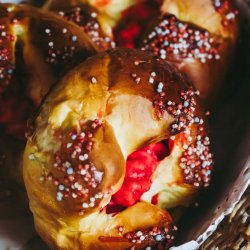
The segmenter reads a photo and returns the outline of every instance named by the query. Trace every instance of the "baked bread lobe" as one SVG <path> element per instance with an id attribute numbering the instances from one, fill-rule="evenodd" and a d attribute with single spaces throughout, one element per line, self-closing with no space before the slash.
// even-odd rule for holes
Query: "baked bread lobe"
<path id="1" fill-rule="evenodd" d="M 30 93 L 34 102 L 38 103 L 47 92 L 50 86 L 67 70 L 73 67 L 79 62 L 96 53 L 97 50 L 85 33 L 80 31 L 79 27 L 60 18 L 53 14 L 45 12 L 30 6 L 21 5 L 1 4 L 0 9 L 1 16 L 0 20 L 1 28 L 1 54 L 2 58 L 0 67 L 1 75 L 1 89 L 4 89 L 14 77 L 24 75 L 29 85 Z M 21 59 L 21 65 L 14 65 Z M 17 76 L 14 73 L 19 70 Z"/>
<path id="2" fill-rule="evenodd" d="M 55 15 L 43 12 L 38 9 L 28 6 L 5 4 L 0 5 L 0 28 L 1 32 L 0 39 L 0 53 L 1 57 L 0 66 L 0 89 L 1 91 L 0 102 L 5 108 L 0 110 L 0 122 L 5 128 L 8 133 L 23 137 L 26 126 L 27 120 L 32 112 L 34 113 L 34 107 L 38 106 L 50 88 L 56 81 L 60 77 L 77 64 L 90 56 L 95 54 L 97 50 L 86 34 L 77 26 L 73 24 L 63 20 Z"/>
<path id="3" fill-rule="evenodd" d="M 52 11 L 68 21 L 72 22 L 78 25 L 90 38 L 93 42 L 98 48 L 100 51 L 110 49 L 115 47 L 115 43 L 113 39 L 113 34 L 111 24 L 112 20 L 108 16 L 101 13 L 95 8 L 81 2 L 67 1 L 68 2 L 57 1 L 53 1 L 49 2 L 42 8 L 51 11 Z"/>
<path id="4" fill-rule="evenodd" d="M 197 0 L 184 1 L 168 0 L 164 0 L 161 8 L 162 16 L 154 23 L 149 31 L 145 36 L 141 46 L 143 50 L 150 51 L 161 58 L 175 64 L 183 73 L 187 75 L 194 85 L 200 92 L 200 97 L 206 104 L 211 103 L 218 93 L 228 71 L 231 65 L 236 51 L 238 35 L 238 12 L 234 5 L 234 1 L 222 0 L 207 0 L 203 1 Z"/>
<path id="5" fill-rule="evenodd" d="M 126 249 L 134 246 L 138 249 L 159 244 L 170 245 L 175 229 L 170 215 L 163 209 L 189 204 L 202 186 L 209 185 L 212 163 L 212 156 L 210 152 L 204 115 L 200 107 L 196 91 L 174 67 L 146 52 L 126 49 L 117 49 L 101 53 L 88 59 L 65 76 L 53 89 L 46 99 L 35 122 L 34 131 L 28 141 L 24 155 L 24 178 L 37 230 L 48 245 L 57 249 Z M 150 186 L 137 197 L 132 204 L 120 203 L 116 195 L 121 189 L 125 181 L 132 183 L 146 181 L 143 171 L 151 171 L 149 182 Z M 136 166 L 130 167 L 130 176 L 126 168 L 126 161 L 131 154 L 139 150 L 144 151 L 150 158 L 152 154 L 158 155 L 155 169 L 148 170 L 142 165 L 142 170 Z M 154 145 L 163 141 L 169 142 L 169 152 L 162 156 Z M 124 206 L 116 211 L 109 211 L 112 204 Z M 157 196 L 157 202 L 152 198 Z"/>
<path id="6" fill-rule="evenodd" d="M 131 6 L 132 6 L 138 1 L 134 0 L 47 0 L 46 2 L 45 0 L 44 8 L 53 7 L 57 6 L 58 7 L 68 7 L 69 5 L 73 6 L 77 6 L 83 4 L 87 4 L 97 9 L 99 13 L 103 16 L 104 16 L 109 19 L 109 23 L 113 28 L 122 17 L 122 13 Z"/>

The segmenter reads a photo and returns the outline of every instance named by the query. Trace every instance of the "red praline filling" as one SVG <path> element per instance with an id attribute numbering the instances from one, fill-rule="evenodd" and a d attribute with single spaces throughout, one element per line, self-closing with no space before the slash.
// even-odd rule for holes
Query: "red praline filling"
<path id="1" fill-rule="evenodd" d="M 121 22 L 118 25 L 114 32 L 115 34 L 116 42 L 117 46 L 122 47 L 133 48 L 137 46 L 139 42 L 141 37 L 145 31 L 146 26 L 150 20 L 152 20 L 157 17 L 160 13 L 159 5 L 160 7 L 159 1 L 154 1 L 144 1 L 137 4 L 131 7 L 123 13 L 123 17 Z"/>
<path id="2" fill-rule="evenodd" d="M 169 143 L 168 141 L 163 141 L 145 147 L 131 154 L 128 158 L 126 164 L 126 171 L 125 178 L 123 184 L 120 189 L 117 193 L 113 195 L 112 200 L 106 209 L 107 213 L 113 213 L 118 212 L 122 210 L 126 207 L 132 206 L 139 201 L 143 193 L 147 192 L 150 188 L 151 184 L 151 177 L 156 169 L 159 161 L 160 161 L 170 154 Z"/>

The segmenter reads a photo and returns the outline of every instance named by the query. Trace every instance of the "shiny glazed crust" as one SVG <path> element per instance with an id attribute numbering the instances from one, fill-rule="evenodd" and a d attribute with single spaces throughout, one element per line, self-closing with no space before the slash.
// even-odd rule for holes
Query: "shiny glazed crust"
<path id="1" fill-rule="evenodd" d="M 55 0 L 53 1 L 49 1 L 44 5 L 43 9 L 54 12 L 63 18 L 76 24 L 81 27 L 81 28 L 91 39 L 96 46 L 101 50 L 105 50 L 110 49 L 115 47 L 115 44 L 113 40 L 113 34 L 111 25 L 112 21 L 110 17 L 102 13 L 99 13 L 98 9 L 91 6 L 80 1 L 76 2 L 72 1 L 68 1 L 64 2 L 60 0 Z"/>
<path id="2" fill-rule="evenodd" d="M 21 76 L 27 78 L 25 83 L 29 92 L 27 95 L 31 97 L 35 104 L 39 104 L 44 95 L 48 92 L 49 87 L 63 74 L 68 70 L 91 55 L 95 54 L 97 50 L 88 37 L 77 25 L 65 21 L 53 14 L 43 12 L 36 8 L 23 5 L 0 4 L 0 17 L 1 36 L 0 34 L 1 47 L 0 54 L 3 59 L 0 63 L 0 71 L 1 75 L 0 82 L 0 90 L 3 91 L 12 80 Z M 16 48 L 18 48 L 18 58 L 16 58 L 17 53 Z M 19 61 L 19 65 L 15 64 Z"/>
<path id="3" fill-rule="evenodd" d="M 37 231 L 49 246 L 55 249 L 126 249 L 134 246 L 138 249 L 164 242 L 168 246 L 172 240 L 173 227 L 170 215 L 163 209 L 180 205 L 187 205 L 200 188 L 209 184 L 212 163 L 204 116 L 200 108 L 196 92 L 174 68 L 162 60 L 156 59 L 150 53 L 134 50 L 118 49 L 96 55 L 75 68 L 59 82 L 46 99 L 35 122 L 34 134 L 29 138 L 24 155 L 24 178 Z M 170 138 L 174 145 L 171 154 L 160 163 L 152 178 L 152 188 L 138 203 L 116 214 L 106 214 L 106 206 L 112 197 L 119 189 L 123 183 L 127 157 L 133 152 L 148 144 Z M 150 197 L 156 193 L 160 196 L 157 205 L 151 204 Z"/>
<path id="4" fill-rule="evenodd" d="M 80 4 L 86 4 L 86 3 L 95 8 L 104 16 L 109 19 L 109 23 L 113 28 L 121 18 L 122 17 L 121 13 L 131 6 L 136 3 L 137 0 L 47 0 L 44 5 L 45 9 L 51 6 L 66 7 L 70 5 L 72 6 L 76 6 Z"/>
<path id="5" fill-rule="evenodd" d="M 153 52 L 160 57 L 173 63 L 185 74 L 186 74 L 200 92 L 201 99 L 207 104 L 212 102 L 215 98 L 222 84 L 225 79 L 225 75 L 232 63 L 232 59 L 235 54 L 237 38 L 238 38 L 238 12 L 235 8 L 233 1 L 223 0 L 207 0 L 203 1 L 199 0 L 189 0 L 185 1 L 173 0 L 164 0 L 161 9 L 162 15 L 154 24 L 146 36 L 142 44 L 142 48 Z"/>
<path id="6" fill-rule="evenodd" d="M 164 0 L 161 9 L 163 13 L 169 13 L 175 15 L 176 17 L 184 22 L 189 22 L 194 24 L 201 28 L 205 29 L 210 33 L 214 35 L 221 36 L 225 38 L 231 38 L 235 39 L 235 29 L 237 29 L 237 23 L 233 22 L 238 14 L 235 8 L 235 0 L 203 0 L 205 1 L 197 0 L 189 0 L 185 1 L 177 0 Z M 230 15 L 226 16 L 231 13 L 236 15 L 234 16 Z"/>

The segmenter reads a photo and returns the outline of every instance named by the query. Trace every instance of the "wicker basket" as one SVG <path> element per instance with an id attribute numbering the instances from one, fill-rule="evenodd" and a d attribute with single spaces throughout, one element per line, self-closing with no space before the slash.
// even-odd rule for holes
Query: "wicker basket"
<path id="1" fill-rule="evenodd" d="M 200 250 L 250 250 L 250 186 L 236 206 L 232 213 L 224 219 L 224 220 L 219 226 L 215 232 L 207 239 L 201 247 Z"/>

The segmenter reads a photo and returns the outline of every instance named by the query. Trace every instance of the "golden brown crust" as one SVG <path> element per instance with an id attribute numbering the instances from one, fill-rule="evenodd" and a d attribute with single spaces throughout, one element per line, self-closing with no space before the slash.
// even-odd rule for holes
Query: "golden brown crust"
<path id="1" fill-rule="evenodd" d="M 200 92 L 201 99 L 206 103 L 210 103 L 216 96 L 225 78 L 225 75 L 232 61 L 233 56 L 235 53 L 236 43 L 238 36 L 238 13 L 234 6 L 233 1 L 213 1 L 209 0 L 203 1 L 198 0 L 192 1 L 181 1 L 165 0 L 161 8 L 163 15 L 151 26 L 153 27 L 148 33 L 143 42 L 142 47 L 145 50 L 152 51 L 156 55 L 176 65 L 183 73 L 187 75 L 194 85 Z"/>
<path id="2" fill-rule="evenodd" d="M 115 47 L 115 43 L 113 40 L 113 34 L 112 29 L 110 25 L 110 18 L 100 13 L 95 8 L 81 2 L 77 3 L 70 1 L 68 1 L 65 3 L 61 1 L 53 1 L 45 6 L 44 5 L 44 9 L 55 12 L 56 13 L 63 18 L 76 24 L 81 27 L 81 28 L 91 39 L 96 46 L 101 50 L 105 50 L 110 49 Z"/>
<path id="3" fill-rule="evenodd" d="M 2 4 L 0 7 L 1 17 L 0 21 L 1 25 L 1 57 L 4 53 L 4 60 L 0 62 L 4 64 L 1 68 L 2 75 L 0 84 L 2 89 L 10 81 L 13 76 L 20 68 L 16 68 L 15 62 L 18 60 L 15 57 L 16 47 L 22 51 L 19 56 L 24 60 L 22 62 L 26 67 L 19 72 L 17 77 L 24 73 L 27 78 L 29 93 L 35 103 L 39 103 L 50 87 L 58 77 L 74 66 L 79 62 L 96 53 L 96 49 L 87 36 L 87 35 L 80 31 L 79 27 L 60 18 L 53 14 L 45 13 L 35 8 L 28 6 Z"/>
<path id="4" fill-rule="evenodd" d="M 146 198 L 132 206 L 115 215 L 107 215 L 106 208 L 112 197 L 120 188 L 124 179 L 127 157 L 133 152 L 151 143 L 171 138 L 174 142 L 174 161 L 167 157 L 169 164 L 161 163 L 163 170 L 175 173 L 162 182 L 169 188 L 174 185 L 183 189 L 184 193 L 191 189 L 191 196 L 195 194 L 200 186 L 208 184 L 212 162 L 209 150 L 205 144 L 206 129 L 196 93 L 183 77 L 172 66 L 148 53 L 141 51 L 125 49 L 119 49 L 99 54 L 88 59 L 65 76 L 47 97 L 36 120 L 34 133 L 28 142 L 24 156 L 24 178 L 30 201 L 30 206 L 35 217 L 36 228 L 44 240 L 52 247 L 59 249 L 115 249 L 124 249 L 135 246 L 139 249 L 162 242 L 171 241 L 172 221 L 168 213 L 161 209 L 178 205 L 176 200 L 169 206 L 163 205 L 165 188 L 157 188 L 148 192 L 152 193 L 157 192 L 160 196 L 158 207 L 152 204 Z M 157 170 L 151 184 L 157 187 L 157 182 L 161 182 L 158 172 L 162 170 Z M 192 158 L 181 164 L 180 155 L 184 159 L 188 159 L 187 151 Z M 117 226 L 124 227 L 124 231 L 115 231 Z M 177 195 L 182 192 L 177 187 Z M 189 165 L 197 161 L 194 167 Z M 140 212 L 142 217 L 136 218 Z M 205 161 L 207 165 L 201 166 Z"/>
<path id="5" fill-rule="evenodd" d="M 122 13 L 131 6 L 135 4 L 137 0 L 47 0 L 42 8 L 47 9 L 55 9 L 66 8 L 70 6 L 75 6 L 73 7 L 83 4 L 87 4 L 97 9 L 100 14 L 101 15 L 106 19 L 108 19 L 108 22 L 113 28 L 122 17 Z"/>
<path id="6" fill-rule="evenodd" d="M 237 22 L 235 22 L 238 12 L 235 7 L 235 0 L 206 0 L 202 1 L 198 0 L 189 0 L 185 1 L 177 0 L 164 0 L 161 8 L 162 12 L 175 15 L 176 17 L 184 22 L 188 22 L 192 23 L 197 26 L 207 30 L 210 34 L 227 38 L 235 39 L 235 30 L 237 30 Z"/>

